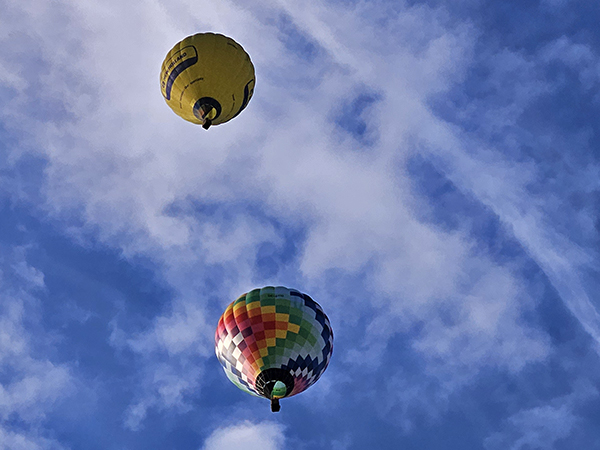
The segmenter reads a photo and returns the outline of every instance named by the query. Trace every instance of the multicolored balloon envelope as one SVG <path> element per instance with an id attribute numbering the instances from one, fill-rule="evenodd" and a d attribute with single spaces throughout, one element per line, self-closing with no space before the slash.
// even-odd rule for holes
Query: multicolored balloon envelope
<path id="1" fill-rule="evenodd" d="M 304 391 L 318 380 L 325 370 L 331 358 L 333 346 L 333 333 L 328 319 L 320 306 L 307 295 L 293 289 L 269 286 L 261 289 L 256 289 L 244 294 L 229 305 L 221 317 L 215 335 L 215 352 L 229 379 L 240 389 L 255 396 L 261 396 L 271 400 L 271 408 L 273 412 L 279 411 L 279 399 L 292 396 Z"/>
<path id="2" fill-rule="evenodd" d="M 255 71 L 249 56 L 241 46 L 232 39 L 223 35 L 211 33 L 201 33 L 187 37 L 173 47 L 166 56 L 161 69 L 160 80 L 162 93 L 169 107 L 182 118 L 193 123 L 200 124 L 206 129 L 213 125 L 224 123 L 235 117 L 245 108 L 252 97 L 255 83 Z"/>

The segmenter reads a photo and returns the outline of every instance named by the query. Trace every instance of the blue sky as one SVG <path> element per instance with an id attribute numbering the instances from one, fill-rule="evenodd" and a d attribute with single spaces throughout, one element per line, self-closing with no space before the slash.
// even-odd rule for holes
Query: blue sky
<path id="1" fill-rule="evenodd" d="M 600 284 L 600 93 L 600 7 L 585 0 L 494 1 L 230 1 L 0 0 L 0 450 L 268 449 L 472 449 L 495 450 L 600 448 L 600 318 L 598 311 Z M 227 380 L 213 353 L 213 331 L 225 306 L 245 291 L 265 285 L 286 285 L 310 294 L 328 313 L 335 333 L 334 356 L 322 379 L 302 395 L 283 401 L 281 414 L 271 414 L 268 403 L 242 393 Z M 157 80 L 164 54 L 184 36 L 203 31 L 223 32 L 244 45 L 255 65 L 258 83 L 248 108 L 232 122 L 205 131 L 181 120 L 164 104 Z"/>

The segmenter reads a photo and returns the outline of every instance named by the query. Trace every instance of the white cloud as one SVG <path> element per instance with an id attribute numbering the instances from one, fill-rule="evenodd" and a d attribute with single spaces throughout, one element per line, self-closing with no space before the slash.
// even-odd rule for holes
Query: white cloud
<path id="1" fill-rule="evenodd" d="M 461 305 L 454 305 L 453 309 L 458 316 L 455 323 L 446 323 L 439 317 L 433 317 L 426 321 L 421 337 L 417 338 L 414 345 L 432 365 L 430 369 L 434 374 L 442 372 L 448 380 L 458 379 L 460 385 L 466 382 L 484 366 L 498 366 L 514 372 L 521 370 L 527 363 L 544 360 L 549 353 L 549 343 L 543 334 L 523 324 L 519 318 L 521 313 L 520 300 L 512 290 L 510 277 L 485 276 L 472 292 L 460 299 Z"/>
<path id="2" fill-rule="evenodd" d="M 588 44 L 575 42 L 566 36 L 563 36 L 546 45 L 540 52 L 540 57 L 545 64 L 551 64 L 556 62 L 560 62 L 564 64 L 576 74 L 582 88 L 593 100 L 596 104 L 600 103 L 600 94 L 598 94 L 600 83 L 600 56 L 595 48 Z"/>
<path id="3" fill-rule="evenodd" d="M 65 367 L 57 366 L 48 361 L 40 361 L 25 357 L 19 364 L 13 364 L 9 367 L 17 373 L 12 382 L 0 387 L 0 417 L 6 420 L 13 414 L 18 414 L 23 420 L 34 421 L 44 416 L 46 407 L 51 407 L 53 403 L 69 394 L 72 387 L 70 374 Z"/>
<path id="4" fill-rule="evenodd" d="M 187 361 L 179 362 L 158 363 L 150 358 L 150 362 L 142 360 L 143 368 L 141 383 L 136 388 L 136 399 L 127 409 L 124 414 L 124 423 L 127 428 L 136 431 L 143 427 L 143 422 L 149 410 L 154 409 L 161 411 L 170 411 L 178 413 L 189 412 L 192 408 L 188 400 L 193 392 L 198 391 L 203 372 L 198 361 L 192 362 Z"/>
<path id="5" fill-rule="evenodd" d="M 194 301 L 184 301 L 180 299 L 173 303 L 174 310 L 171 315 L 157 316 L 153 326 L 141 334 L 132 336 L 125 330 L 118 327 L 116 318 L 111 324 L 112 328 L 110 343 L 118 350 L 127 350 L 133 352 L 136 362 L 139 366 L 139 380 L 136 386 L 135 399 L 125 412 L 124 423 L 127 428 L 137 430 L 142 429 L 144 419 L 150 409 L 167 410 L 183 413 L 191 409 L 189 398 L 192 393 L 196 394 L 200 391 L 203 372 L 202 366 L 206 359 L 214 356 L 214 324 L 207 323 L 205 309 Z"/>
<path id="6" fill-rule="evenodd" d="M 74 380 L 69 367 L 39 356 L 39 348 L 49 345 L 46 334 L 39 327 L 39 300 L 34 296 L 44 288 L 43 275 L 38 269 L 28 264 L 24 247 L 12 249 L 2 247 L 3 253 L 0 259 L 3 275 L 0 279 L 0 361 L 0 373 L 8 377 L 0 385 L 0 449 L 20 450 L 31 449 L 56 449 L 63 448 L 56 442 L 46 439 L 47 432 L 44 428 L 46 416 L 51 413 L 56 404 L 72 395 L 75 389 Z M 17 419 L 22 425 L 20 430 L 16 431 L 6 426 L 5 421 Z"/>
<path id="7" fill-rule="evenodd" d="M 363 395 L 378 401 L 377 410 L 382 419 L 398 425 L 404 433 L 411 433 L 422 418 L 437 420 L 447 412 L 458 395 L 466 395 L 483 371 L 494 369 L 507 374 L 516 375 L 528 364 L 545 361 L 551 354 L 551 344 L 545 333 L 527 324 L 523 318 L 524 313 L 531 310 L 538 300 L 529 296 L 522 281 L 507 268 L 496 267 L 487 261 L 473 259 L 460 268 L 452 295 L 428 299 L 427 303 L 419 305 L 411 304 L 401 294 L 373 319 L 362 347 L 348 352 L 346 363 L 349 367 L 361 360 L 363 369 L 375 373 L 383 371 L 387 374 L 377 385 L 367 388 Z M 388 348 L 389 344 L 397 350 L 398 354 Z"/>
<path id="8" fill-rule="evenodd" d="M 484 440 L 484 445 L 487 450 L 506 449 L 512 450 L 556 448 L 557 443 L 568 441 L 573 434 L 577 432 L 578 425 L 584 417 L 578 415 L 577 409 L 592 399 L 598 397 L 598 390 L 590 385 L 578 383 L 576 380 L 573 392 L 566 396 L 554 398 L 547 403 L 518 411 L 508 418 L 504 423 L 500 431 L 493 433 Z"/>
<path id="9" fill-rule="evenodd" d="M 497 434 L 490 437 L 485 441 L 486 449 L 508 449 L 512 450 L 529 449 L 545 449 L 552 448 L 557 440 L 567 438 L 572 432 L 576 419 L 566 405 L 558 407 L 553 407 L 548 405 L 520 412 L 509 419 L 510 426 L 514 428 L 515 435 L 511 437 L 505 435 Z"/>
<path id="10" fill-rule="evenodd" d="M 551 11 L 560 13 L 562 9 L 566 6 L 570 4 L 572 2 L 569 0 L 542 0 L 541 3 L 542 6 L 549 9 Z"/>
<path id="11" fill-rule="evenodd" d="M 35 436 L 29 436 L 25 434 L 13 432 L 0 425 L 0 450 L 67 450 L 69 447 L 64 447 L 57 442 L 53 440 L 42 438 Z"/>
<path id="12" fill-rule="evenodd" d="M 539 98 L 559 88 L 542 76 L 543 68 L 556 57 L 554 48 L 565 47 L 564 39 L 560 39 L 529 58 L 514 52 L 503 51 L 498 55 L 490 55 L 491 79 L 498 82 L 497 90 L 502 104 L 495 104 L 496 97 L 487 104 L 479 105 L 482 112 L 488 114 L 483 122 L 486 133 L 500 133 L 507 138 L 494 148 L 468 135 L 450 127 L 431 122 L 431 128 L 426 138 L 426 151 L 438 167 L 459 189 L 472 195 L 493 211 L 543 270 L 569 309 L 596 342 L 600 342 L 600 316 L 579 276 L 581 271 L 594 266 L 598 255 L 588 249 L 584 249 L 570 239 L 568 231 L 588 237 L 597 233 L 588 209 L 570 211 L 567 231 L 557 219 L 566 217 L 564 208 L 569 208 L 568 193 L 588 193 L 600 188 L 596 175 L 600 168 L 585 156 L 590 149 L 588 140 L 575 135 L 571 141 L 550 130 L 551 135 L 526 137 L 522 143 L 517 140 L 521 134 L 529 136 L 530 132 L 519 128 L 518 122 L 525 110 Z M 526 158 L 515 160 L 510 155 L 520 155 L 520 147 L 530 143 L 538 152 L 559 148 L 558 161 L 553 163 L 553 168 L 565 176 L 554 186 L 546 187 L 547 180 L 543 171 L 544 161 Z M 576 49 L 563 56 L 567 61 L 574 61 L 568 54 L 579 53 L 589 56 L 588 52 Z M 572 154 L 567 150 L 575 144 L 580 150 Z M 507 72 L 514 73 L 516 79 L 506 76 Z M 509 109 L 503 109 L 502 102 L 506 102 Z M 581 160 L 577 160 L 579 154 L 584 155 Z M 535 187 L 542 193 L 535 193 Z"/>
<path id="13" fill-rule="evenodd" d="M 22 327 L 22 318 L 24 311 L 22 301 L 6 301 L 3 308 L 3 314 L 0 318 L 0 362 L 7 358 L 25 354 L 27 349 L 27 336 Z"/>
<path id="14" fill-rule="evenodd" d="M 271 422 L 264 422 L 256 424 L 245 422 L 245 423 L 215 430 L 207 440 L 202 448 L 204 450 L 232 450 L 242 448 L 249 450 L 277 450 L 285 448 L 285 439 L 282 426 Z"/>

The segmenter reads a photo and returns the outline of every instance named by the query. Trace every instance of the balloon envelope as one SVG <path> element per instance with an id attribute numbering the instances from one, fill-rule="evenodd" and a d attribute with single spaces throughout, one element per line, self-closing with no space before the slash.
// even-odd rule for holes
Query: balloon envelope
<path id="1" fill-rule="evenodd" d="M 242 46 L 230 38 L 223 35 L 211 33 L 201 33 L 187 37 L 175 45 L 167 55 L 162 65 L 160 77 L 161 91 L 169 107 L 177 114 L 188 121 L 208 127 L 226 122 L 238 115 L 247 105 L 253 95 L 255 80 L 254 66 Z"/>
<path id="2" fill-rule="evenodd" d="M 328 319 L 320 306 L 307 295 L 293 289 L 269 286 L 246 293 L 230 304 L 220 318 L 215 335 L 215 352 L 229 379 L 240 389 L 250 394 L 274 400 L 295 395 L 303 391 L 316 382 L 326 369 L 331 357 L 333 345 L 333 333 Z"/>

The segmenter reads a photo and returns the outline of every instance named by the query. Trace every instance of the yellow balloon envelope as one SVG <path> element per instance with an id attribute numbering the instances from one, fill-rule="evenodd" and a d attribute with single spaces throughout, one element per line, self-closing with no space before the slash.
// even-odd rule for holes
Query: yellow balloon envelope
<path id="1" fill-rule="evenodd" d="M 201 33 L 187 37 L 175 45 L 167 55 L 162 65 L 160 80 L 162 93 L 169 107 L 182 118 L 196 124 L 202 124 L 205 129 L 228 121 L 237 116 L 247 105 L 253 94 L 255 79 L 254 67 L 249 56 L 241 46 L 232 39 L 223 35 L 211 33 Z"/>

